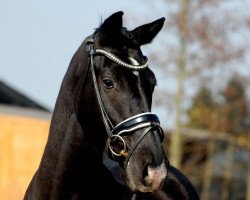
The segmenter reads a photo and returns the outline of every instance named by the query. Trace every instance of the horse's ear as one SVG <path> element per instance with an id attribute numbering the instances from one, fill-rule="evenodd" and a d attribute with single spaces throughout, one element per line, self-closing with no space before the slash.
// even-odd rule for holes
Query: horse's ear
<path id="1" fill-rule="evenodd" d="M 102 36 L 107 36 L 111 37 L 116 35 L 120 35 L 120 34 L 122 27 L 122 17 L 123 13 L 124 12 L 120 11 L 113 14 L 104 21 L 100 27 L 100 29 L 99 29 Z"/>
<path id="2" fill-rule="evenodd" d="M 151 42 L 161 29 L 162 29 L 165 19 L 164 17 L 163 17 L 159 19 L 147 24 L 142 25 L 138 27 L 133 30 L 132 31 L 133 34 L 135 38 L 139 45 L 143 45 Z"/>

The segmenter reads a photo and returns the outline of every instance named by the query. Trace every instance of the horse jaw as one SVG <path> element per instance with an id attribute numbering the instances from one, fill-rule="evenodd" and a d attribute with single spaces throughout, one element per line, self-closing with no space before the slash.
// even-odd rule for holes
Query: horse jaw
<path id="1" fill-rule="evenodd" d="M 159 190 L 167 175 L 167 168 L 165 162 L 162 162 L 160 166 L 152 167 L 148 166 L 145 170 L 146 170 L 146 176 L 144 177 L 141 176 L 143 169 L 139 170 L 129 162 L 127 166 L 126 171 L 127 179 L 127 183 L 130 189 L 134 192 L 144 192 L 142 193 L 149 192 L 154 192 L 158 190 Z"/>

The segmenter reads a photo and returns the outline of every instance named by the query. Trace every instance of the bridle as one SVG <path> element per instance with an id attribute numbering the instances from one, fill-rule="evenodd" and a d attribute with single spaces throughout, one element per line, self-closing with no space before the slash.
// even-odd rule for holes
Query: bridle
<path id="1" fill-rule="evenodd" d="M 108 138 L 107 140 L 108 154 L 110 158 L 119 162 L 123 161 L 124 167 L 126 167 L 133 152 L 143 139 L 150 131 L 154 130 L 158 130 L 160 137 L 162 143 L 164 138 L 164 134 L 162 128 L 161 128 L 159 119 L 156 114 L 150 112 L 146 112 L 138 114 L 127 119 L 119 123 L 115 127 L 112 123 L 104 107 L 98 87 L 95 72 L 93 60 L 95 55 L 100 55 L 104 56 L 108 58 L 114 62 L 122 66 L 132 70 L 141 70 L 145 69 L 148 65 L 148 61 L 141 65 L 132 65 L 127 63 L 123 61 L 113 54 L 103 49 L 94 49 L 94 40 L 95 32 L 92 36 L 86 40 L 86 50 L 89 56 L 89 66 L 91 67 L 92 75 L 95 91 L 100 109 Z M 130 134 L 133 132 L 143 128 L 145 129 L 141 135 L 134 144 L 130 150 L 128 148 L 125 141 L 122 136 Z M 119 153 L 115 152 L 113 144 L 118 142 L 122 143 L 123 148 Z"/>

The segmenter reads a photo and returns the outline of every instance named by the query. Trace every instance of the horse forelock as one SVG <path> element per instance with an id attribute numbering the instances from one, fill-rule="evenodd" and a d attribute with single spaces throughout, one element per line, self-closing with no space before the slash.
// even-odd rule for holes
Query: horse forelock
<path id="1" fill-rule="evenodd" d="M 102 31 L 101 26 L 95 30 L 98 32 L 100 45 L 103 46 L 112 46 L 126 46 L 130 48 L 139 48 L 140 46 L 138 42 L 134 36 L 132 31 L 130 31 L 125 27 L 123 27 L 118 31 L 111 34 L 104 31 Z"/>
<path id="2" fill-rule="evenodd" d="M 124 39 L 127 44 L 130 44 L 138 47 L 139 46 L 138 41 L 137 42 L 132 32 L 128 30 L 126 29 L 128 28 L 123 27 L 121 30 L 121 35 Z"/>

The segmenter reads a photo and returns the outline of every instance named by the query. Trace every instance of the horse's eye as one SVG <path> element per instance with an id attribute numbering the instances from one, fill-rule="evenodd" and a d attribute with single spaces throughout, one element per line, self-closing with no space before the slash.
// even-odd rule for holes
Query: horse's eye
<path id="1" fill-rule="evenodd" d="M 105 79 L 103 80 L 104 86 L 108 89 L 112 89 L 114 87 L 113 82 L 109 79 Z"/>

